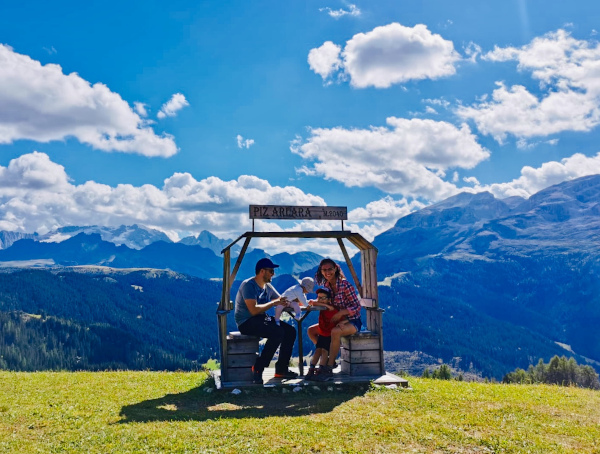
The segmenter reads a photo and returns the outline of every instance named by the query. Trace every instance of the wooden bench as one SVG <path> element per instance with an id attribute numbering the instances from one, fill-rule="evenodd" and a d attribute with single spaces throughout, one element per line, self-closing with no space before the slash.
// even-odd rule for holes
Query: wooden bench
<path id="1" fill-rule="evenodd" d="M 341 372 L 353 376 L 374 375 L 383 374 L 385 369 L 384 367 L 383 354 L 381 339 L 379 334 L 363 328 L 363 330 L 353 335 L 344 337 L 341 340 L 340 350 L 341 358 Z M 377 308 L 376 301 L 370 298 L 362 298 L 360 301 L 362 307 L 367 310 L 367 320 L 363 320 L 366 325 L 377 326 L 380 331 L 381 310 Z"/>
<path id="2" fill-rule="evenodd" d="M 227 352 L 226 371 L 227 381 L 231 382 L 242 381 L 252 381 L 252 367 L 257 359 L 259 348 L 259 337 L 243 335 L 238 330 L 227 334 Z"/>
<path id="3" fill-rule="evenodd" d="M 352 376 L 373 375 L 381 374 L 381 366 L 382 362 L 379 335 L 368 331 L 361 331 L 353 335 L 344 337 L 341 340 L 340 352 L 341 350 L 341 372 Z"/>

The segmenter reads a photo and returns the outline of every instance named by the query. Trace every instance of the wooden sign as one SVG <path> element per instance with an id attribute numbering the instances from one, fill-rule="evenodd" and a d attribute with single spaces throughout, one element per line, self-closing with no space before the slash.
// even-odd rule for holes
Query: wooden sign
<path id="1" fill-rule="evenodd" d="M 277 219 L 300 220 L 347 220 L 347 207 L 315 206 L 290 206 L 268 205 L 249 205 L 249 213 L 250 219 Z"/>

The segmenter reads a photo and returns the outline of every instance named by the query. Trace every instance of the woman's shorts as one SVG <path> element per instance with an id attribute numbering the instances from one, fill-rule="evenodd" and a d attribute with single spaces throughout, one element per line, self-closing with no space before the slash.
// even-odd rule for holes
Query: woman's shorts
<path id="1" fill-rule="evenodd" d="M 362 322 L 361 319 L 353 319 L 348 321 L 348 322 L 354 326 L 355 326 L 356 330 L 357 333 L 361 331 L 362 326 Z"/>
<path id="2" fill-rule="evenodd" d="M 327 351 L 329 351 L 330 350 L 331 338 L 330 336 L 325 336 L 319 335 L 317 340 L 316 347 L 317 348 L 321 348 Z"/>

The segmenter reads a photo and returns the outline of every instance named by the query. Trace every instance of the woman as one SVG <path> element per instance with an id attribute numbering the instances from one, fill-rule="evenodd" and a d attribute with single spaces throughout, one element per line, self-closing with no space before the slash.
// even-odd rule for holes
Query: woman
<path id="1" fill-rule="evenodd" d="M 321 381 L 329 380 L 333 375 L 333 367 L 340 348 L 341 337 L 348 336 L 360 331 L 362 324 L 360 311 L 361 307 L 357 292 L 353 285 L 346 279 L 339 265 L 330 259 L 326 258 L 320 262 L 315 278 L 316 283 L 330 290 L 332 297 L 331 304 L 340 311 L 332 317 L 331 322 L 336 324 L 331 333 L 331 342 L 327 366 L 323 367 L 319 370 L 318 380 Z M 308 328 L 308 334 L 311 340 L 316 343 L 318 329 L 318 325 L 314 325 Z"/>

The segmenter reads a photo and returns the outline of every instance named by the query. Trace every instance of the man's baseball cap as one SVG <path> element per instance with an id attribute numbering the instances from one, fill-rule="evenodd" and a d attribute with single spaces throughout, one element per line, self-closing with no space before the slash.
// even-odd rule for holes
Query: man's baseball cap
<path id="1" fill-rule="evenodd" d="M 261 258 L 256 264 L 255 269 L 255 273 L 258 274 L 261 269 L 269 268 L 272 269 L 279 267 L 279 265 L 275 264 L 268 258 Z"/>

